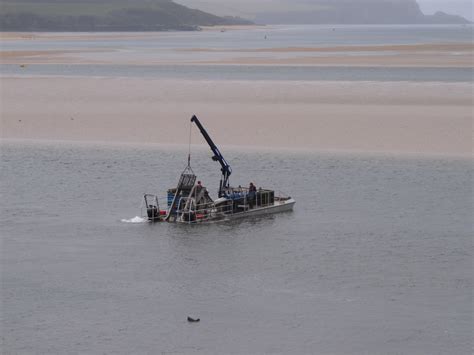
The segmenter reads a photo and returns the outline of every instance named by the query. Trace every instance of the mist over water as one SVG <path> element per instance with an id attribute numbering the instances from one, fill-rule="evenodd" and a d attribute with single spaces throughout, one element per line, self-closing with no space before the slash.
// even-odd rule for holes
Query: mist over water
<path id="1" fill-rule="evenodd" d="M 141 196 L 146 192 L 164 196 L 167 188 L 173 187 L 186 163 L 187 150 L 150 146 L 60 145 L 5 143 L 1 144 L 1 192 L 3 348 L 4 353 L 140 353 L 163 352 L 190 353 L 238 353 L 437 354 L 468 354 L 471 348 L 472 304 L 472 223 L 472 161 L 459 159 L 327 154 L 304 154 L 276 151 L 238 151 L 220 147 L 234 171 L 230 181 L 237 185 L 253 181 L 259 186 L 272 187 L 290 194 L 297 202 L 294 212 L 247 220 L 200 226 L 182 226 L 170 224 L 126 223 L 122 220 L 137 221 Z M 205 148 L 192 151 L 192 167 L 215 198 L 219 176 L 219 168 Z M 199 324 L 187 324 L 188 314 L 202 319 Z"/>

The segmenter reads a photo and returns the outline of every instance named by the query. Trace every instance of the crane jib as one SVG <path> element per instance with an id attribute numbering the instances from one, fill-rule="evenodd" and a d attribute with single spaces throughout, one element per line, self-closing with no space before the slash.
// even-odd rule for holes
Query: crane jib
<path id="1" fill-rule="evenodd" d="M 229 177 L 232 173 L 232 169 L 223 156 L 205 129 L 202 125 L 197 117 L 194 114 L 190 122 L 194 122 L 198 127 L 201 133 L 205 139 L 214 155 L 212 158 L 214 161 L 218 161 L 221 165 L 221 169 L 223 177 L 219 191 L 219 195 L 223 194 L 222 193 L 222 189 L 228 187 L 228 183 Z"/>

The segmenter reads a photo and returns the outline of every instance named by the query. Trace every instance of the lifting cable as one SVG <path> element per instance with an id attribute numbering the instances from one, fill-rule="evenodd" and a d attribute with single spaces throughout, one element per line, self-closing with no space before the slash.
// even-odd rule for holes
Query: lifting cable
<path id="1" fill-rule="evenodd" d="M 194 173 L 191 167 L 190 160 L 191 162 L 191 147 L 192 129 L 192 123 L 190 122 L 189 134 L 188 151 L 188 162 L 187 166 L 184 170 L 182 174 L 182 175 L 188 172 L 192 173 L 194 176 Z"/>
<path id="2" fill-rule="evenodd" d="M 190 122 L 189 131 L 189 138 L 188 155 L 188 168 L 191 168 L 190 164 L 191 156 L 191 146 L 192 130 L 192 122 Z"/>

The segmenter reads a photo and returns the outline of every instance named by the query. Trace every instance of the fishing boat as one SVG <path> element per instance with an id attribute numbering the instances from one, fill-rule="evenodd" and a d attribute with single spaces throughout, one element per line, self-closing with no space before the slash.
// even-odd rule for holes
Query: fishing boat
<path id="1" fill-rule="evenodd" d="M 220 180 L 217 200 L 211 197 L 207 188 L 200 184 L 190 165 L 190 153 L 188 157 L 188 164 L 180 176 L 177 186 L 167 190 L 166 209 L 161 209 L 158 197 L 152 194 L 144 194 L 142 206 L 142 216 L 150 221 L 194 224 L 192 223 L 207 223 L 281 212 L 291 211 L 295 204 L 295 200 L 272 189 L 258 188 L 252 183 L 247 187 L 231 187 L 228 179 L 232 173 L 231 167 L 225 159 L 195 114 L 190 120 L 199 128 L 202 135 L 208 144 L 213 154 L 212 159 L 220 163 L 222 176 Z"/>

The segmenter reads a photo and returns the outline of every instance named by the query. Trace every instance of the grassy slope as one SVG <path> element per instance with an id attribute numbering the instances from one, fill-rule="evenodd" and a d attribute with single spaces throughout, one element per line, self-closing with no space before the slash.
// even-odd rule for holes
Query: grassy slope
<path id="1" fill-rule="evenodd" d="M 99 16 L 104 16 L 111 12 L 127 8 L 138 8 L 156 10 L 162 10 L 164 1 L 156 1 L 151 2 L 138 0 L 133 2 L 125 0 L 114 0 L 91 1 L 81 0 L 73 2 L 43 1 L 17 1 L 7 0 L 1 2 L 1 9 L 2 13 L 31 13 L 44 16 L 78 16 L 82 15 Z"/>
<path id="2" fill-rule="evenodd" d="M 197 10 L 193 10 L 168 0 L 37 0 L 5 0 L 1 2 L 0 25 L 3 30 L 48 30 L 85 30 L 89 28 L 92 30 L 112 28 L 114 30 L 122 28 L 127 29 L 149 30 L 157 29 L 181 29 L 185 26 L 216 25 L 231 24 L 231 20 L 222 18 Z M 85 16 L 89 19 L 80 18 Z"/>

